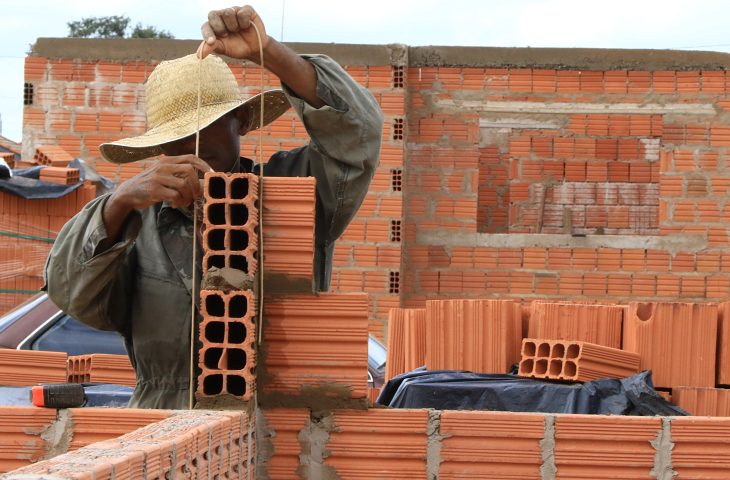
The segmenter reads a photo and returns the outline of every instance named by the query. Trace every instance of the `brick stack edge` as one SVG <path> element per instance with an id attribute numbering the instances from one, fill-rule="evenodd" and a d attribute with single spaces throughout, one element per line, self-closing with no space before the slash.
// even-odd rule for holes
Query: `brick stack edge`
<path id="1" fill-rule="evenodd" d="M 117 478 L 155 478 L 310 479 L 334 478 L 453 479 L 466 478 L 523 479 L 588 478 L 724 478 L 730 466 L 730 418 L 690 417 L 638 417 L 412 409 L 333 410 L 325 412 L 291 408 L 264 409 L 260 413 L 256 439 L 247 437 L 248 416 L 242 411 L 159 411 L 100 408 L 54 410 L 25 407 L 0 407 L 0 472 L 6 480 Z"/>
<path id="2" fill-rule="evenodd" d="M 250 401 L 255 390 L 255 376 L 256 354 L 255 349 L 258 302 L 253 290 L 253 280 L 258 272 L 259 180 L 254 174 L 232 174 L 206 173 L 204 180 L 205 202 L 203 208 L 203 274 L 209 272 L 212 268 L 240 270 L 251 279 L 247 286 L 242 285 L 229 291 L 200 290 L 200 310 L 202 321 L 199 327 L 198 339 L 201 345 L 198 354 L 198 368 L 200 372 L 197 383 L 196 395 L 198 399 L 213 398 L 223 395 L 229 395 L 241 401 Z"/>

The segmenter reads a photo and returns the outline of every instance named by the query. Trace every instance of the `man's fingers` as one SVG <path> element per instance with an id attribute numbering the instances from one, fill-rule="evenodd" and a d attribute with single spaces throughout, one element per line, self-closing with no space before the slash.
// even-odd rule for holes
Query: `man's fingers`
<path id="1" fill-rule="evenodd" d="M 228 33 L 237 32 L 239 29 L 236 12 L 233 8 L 227 8 L 222 11 L 222 19 Z"/>
<path id="2" fill-rule="evenodd" d="M 201 32 L 203 40 L 207 44 L 214 44 L 216 40 L 215 33 L 209 22 L 205 22 L 201 27 Z"/>
<path id="3" fill-rule="evenodd" d="M 255 12 L 252 7 L 248 6 L 244 6 L 236 10 L 236 16 L 238 27 L 243 30 L 250 28 L 250 24 L 255 14 Z"/>
<path id="4" fill-rule="evenodd" d="M 223 36 L 227 34 L 226 26 L 222 18 L 221 11 L 211 11 L 208 15 L 208 23 L 214 34 L 214 36 Z"/>

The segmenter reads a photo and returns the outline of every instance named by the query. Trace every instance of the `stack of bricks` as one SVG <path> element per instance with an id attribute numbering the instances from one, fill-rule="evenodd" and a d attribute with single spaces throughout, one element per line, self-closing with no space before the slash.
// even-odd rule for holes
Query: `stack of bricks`
<path id="1" fill-rule="evenodd" d="M 43 285 L 44 268 L 46 260 L 56 236 L 66 222 L 96 196 L 96 189 L 93 184 L 87 183 L 60 198 L 48 199 L 26 199 L 0 190 L 0 314 L 13 308 L 38 292 Z"/>
<path id="2" fill-rule="evenodd" d="M 204 231 L 203 236 L 203 274 L 209 273 L 212 268 L 238 270 L 252 280 L 246 285 L 239 285 L 228 291 L 203 289 L 200 293 L 200 312 L 202 317 L 198 338 L 202 345 L 198 354 L 198 367 L 201 372 L 198 377 L 196 396 L 199 402 L 211 398 L 228 395 L 239 401 L 250 401 L 255 390 L 255 356 L 257 301 L 253 291 L 253 280 L 257 273 L 258 231 L 259 219 L 258 203 L 259 195 L 258 177 L 251 174 L 231 174 L 207 173 L 205 177 L 205 204 L 203 210 Z"/>

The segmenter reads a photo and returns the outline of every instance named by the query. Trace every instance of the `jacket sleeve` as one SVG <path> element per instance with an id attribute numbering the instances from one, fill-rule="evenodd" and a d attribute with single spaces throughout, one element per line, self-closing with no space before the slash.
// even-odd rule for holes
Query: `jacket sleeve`
<path id="1" fill-rule="evenodd" d="M 317 74 L 317 95 L 327 105 L 316 109 L 297 96 L 284 84 L 284 90 L 297 114 L 301 119 L 311 139 L 308 146 L 287 152 L 280 152 L 274 155 L 266 169 L 266 174 L 281 176 L 311 175 L 317 179 L 318 213 L 316 235 L 318 243 L 328 245 L 335 241 L 343 232 L 358 210 L 367 192 L 379 160 L 383 123 L 383 115 L 377 102 L 370 92 L 355 81 L 332 59 L 323 55 L 302 55 L 313 64 Z"/>
<path id="2" fill-rule="evenodd" d="M 134 273 L 134 241 L 141 227 L 141 215 L 136 211 L 131 214 L 124 227 L 120 241 L 102 253 L 96 254 L 97 245 L 108 236 L 101 215 L 109 194 L 94 200 L 88 204 L 61 229 L 52 248 L 46 264 L 46 285 L 49 296 L 61 310 L 82 322 L 98 329 L 119 331 L 122 335 L 127 335 L 129 306 L 132 290 L 132 281 Z"/>

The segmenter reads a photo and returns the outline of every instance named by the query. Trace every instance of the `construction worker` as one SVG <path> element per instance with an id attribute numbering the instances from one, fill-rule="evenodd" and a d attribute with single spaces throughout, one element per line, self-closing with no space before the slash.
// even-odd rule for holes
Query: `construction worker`
<path id="1" fill-rule="evenodd" d="M 188 407 L 191 353 L 190 338 L 192 296 L 198 297 L 199 279 L 193 282 L 193 203 L 201 194 L 200 177 L 205 171 L 232 172 L 258 171 L 252 160 L 239 157 L 240 137 L 259 127 L 260 95 L 243 101 L 230 68 L 215 53 L 260 63 L 258 34 L 251 24 L 255 24 L 262 40 L 264 67 L 281 80 L 283 89 L 265 93 L 264 123 L 271 122 L 292 106 L 309 133 L 311 142 L 303 147 L 274 154 L 264 168 L 265 176 L 314 176 L 317 181 L 314 270 L 316 289 L 326 290 L 329 286 L 334 241 L 340 236 L 360 206 L 378 163 L 383 117 L 375 98 L 330 58 L 320 55 L 300 56 L 266 34 L 263 22 L 251 6 L 212 11 L 202 29 L 204 40 L 197 54 L 158 64 L 146 83 L 148 131 L 142 135 L 100 145 L 102 156 L 119 164 L 162 155 L 146 170 L 119 185 L 114 192 L 94 199 L 61 229 L 46 265 L 47 290 L 52 300 L 66 313 L 95 328 L 120 332 L 137 375 L 137 386 L 130 402 L 130 407 L 179 409 Z M 197 127 L 200 131 L 198 158 L 194 154 Z"/>

